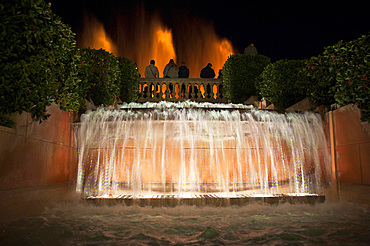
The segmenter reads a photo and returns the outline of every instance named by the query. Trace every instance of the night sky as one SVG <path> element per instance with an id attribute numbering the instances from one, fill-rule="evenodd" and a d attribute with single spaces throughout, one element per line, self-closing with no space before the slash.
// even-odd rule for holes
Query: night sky
<path id="1" fill-rule="evenodd" d="M 230 40 L 235 48 L 241 53 L 252 41 L 257 48 L 259 53 L 268 56 L 274 61 L 282 59 L 303 59 L 320 54 L 326 46 L 332 45 L 341 40 L 348 41 L 356 39 L 370 31 L 370 1 L 253 1 L 196 1 L 192 0 L 174 1 L 148 1 L 132 1 L 118 0 L 112 1 L 90 0 L 50 0 L 53 12 L 62 17 L 63 22 L 69 24 L 74 32 L 78 34 L 82 27 L 83 14 L 85 12 L 95 15 L 105 26 L 108 31 L 117 11 L 129 14 L 140 3 L 144 5 L 148 14 L 158 11 L 165 25 L 171 29 L 177 15 L 183 18 L 190 18 L 195 17 L 204 19 L 213 23 L 217 34 Z M 180 34 L 175 29 L 174 34 Z"/>

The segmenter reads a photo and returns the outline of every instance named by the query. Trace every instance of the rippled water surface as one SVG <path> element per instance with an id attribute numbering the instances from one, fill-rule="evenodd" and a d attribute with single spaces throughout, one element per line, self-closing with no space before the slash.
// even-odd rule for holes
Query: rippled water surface
<path id="1" fill-rule="evenodd" d="M 276 206 L 256 204 L 243 207 L 228 207 L 224 208 L 206 207 L 189 207 L 161 208 L 113 206 L 109 207 L 101 207 L 77 203 L 58 205 L 51 209 L 46 209 L 42 216 L 19 219 L 1 228 L 0 235 L 0 245 L 370 245 L 370 210 L 368 206 L 349 203 L 328 203 L 313 205 L 298 205 L 284 204 Z"/>

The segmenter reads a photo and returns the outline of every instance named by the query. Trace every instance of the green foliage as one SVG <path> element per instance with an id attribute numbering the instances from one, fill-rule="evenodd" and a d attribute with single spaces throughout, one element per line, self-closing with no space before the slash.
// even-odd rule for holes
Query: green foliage
<path id="1" fill-rule="evenodd" d="M 334 94 L 334 88 L 336 81 L 336 77 L 334 72 L 329 65 L 329 61 L 326 57 L 322 56 L 313 57 L 306 61 L 305 67 L 300 71 L 299 78 L 299 82 L 302 94 L 304 94 L 314 102 L 320 105 L 330 105 L 335 103 Z"/>
<path id="2" fill-rule="evenodd" d="M 345 105 L 354 103 L 358 105 L 362 112 L 362 120 L 370 120 L 370 113 L 369 108 L 370 102 L 369 78 L 370 62 L 370 39 L 368 34 L 356 40 L 348 42 L 341 41 L 334 45 L 326 47 L 323 53 L 317 57 L 313 57 L 307 61 L 306 66 L 301 72 L 301 79 L 300 83 L 311 99 L 319 104 L 330 104 L 337 103 L 340 105 Z"/>
<path id="3" fill-rule="evenodd" d="M 63 62 L 67 65 L 69 64 L 73 64 L 73 66 L 65 66 L 60 68 L 58 75 L 56 78 L 59 84 L 57 95 L 55 98 L 55 102 L 59 105 L 61 110 L 72 112 L 78 112 L 81 107 L 82 109 L 85 105 L 85 101 L 83 96 L 84 92 L 84 88 L 81 79 L 79 79 L 78 73 L 82 66 L 81 60 L 80 53 L 78 49 L 74 49 L 69 52 L 65 54 Z"/>
<path id="4" fill-rule="evenodd" d="M 303 60 L 280 60 L 267 66 L 261 75 L 261 80 L 258 86 L 260 91 L 260 95 L 268 101 L 272 103 L 277 107 L 283 109 L 287 108 L 298 102 L 303 99 L 304 99 L 305 95 L 300 92 L 299 84 L 297 84 L 298 76 L 299 71 L 304 67 L 305 63 Z"/>
<path id="5" fill-rule="evenodd" d="M 8 125 L 10 121 L 9 117 L 12 113 L 17 112 L 21 113 L 24 111 L 29 112 L 34 120 L 39 120 L 40 122 L 50 116 L 46 113 L 46 109 L 57 96 L 66 97 L 65 91 L 64 87 L 74 83 L 76 76 L 76 72 L 73 56 L 76 47 L 74 34 L 68 26 L 62 23 L 60 17 L 53 14 L 50 8 L 50 4 L 45 4 L 44 0 L 17 0 L 13 1 L 3 1 L 0 5 L 0 84 L 0 124 L 4 125 Z"/>
<path id="6" fill-rule="evenodd" d="M 370 91 L 369 87 L 370 57 L 370 33 L 356 40 L 348 42 L 340 42 L 332 46 L 326 47 L 323 54 L 329 61 L 329 68 L 335 72 L 336 76 L 336 81 L 334 98 L 339 105 L 345 105 L 353 103 L 357 103 L 361 110 L 362 120 L 370 120 Z"/>
<path id="7" fill-rule="evenodd" d="M 121 74 L 120 79 L 120 98 L 122 102 L 133 102 L 137 100 L 138 99 L 139 91 L 139 79 L 140 75 L 136 65 L 134 62 L 127 58 L 122 57 L 118 57 L 119 65 Z"/>
<path id="8" fill-rule="evenodd" d="M 228 98 L 234 103 L 241 103 L 248 99 L 249 97 L 257 94 L 256 85 L 259 76 L 263 71 L 266 66 L 270 63 L 270 58 L 263 55 L 245 55 L 239 54 L 237 55 L 232 55 L 228 58 L 223 67 L 222 72 L 222 81 L 226 96 Z"/>
<path id="9" fill-rule="evenodd" d="M 118 59 L 110 53 L 102 49 L 98 50 L 88 48 L 80 49 L 80 52 L 82 65 L 79 71 L 79 77 L 82 82 L 83 94 L 83 98 L 86 98 L 94 103 L 94 105 L 98 106 L 102 105 L 107 106 L 113 105 L 117 100 L 119 96 L 120 71 Z"/>

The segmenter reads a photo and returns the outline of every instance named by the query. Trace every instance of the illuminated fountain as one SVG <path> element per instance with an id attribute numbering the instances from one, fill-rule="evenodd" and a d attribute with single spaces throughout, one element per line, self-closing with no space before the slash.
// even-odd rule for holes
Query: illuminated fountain
<path id="1" fill-rule="evenodd" d="M 115 110 L 101 108 L 93 112 L 88 112 L 81 117 L 81 121 L 75 128 L 79 150 L 79 163 L 77 191 L 89 198 L 138 198 L 188 198 L 210 196 L 215 198 L 252 197 L 262 197 L 295 194 L 323 195 L 328 159 L 326 141 L 320 117 L 312 113 L 286 115 L 252 109 L 242 105 L 181 102 L 183 103 L 162 103 L 152 104 L 129 104 Z M 144 8 L 138 8 L 131 15 L 116 15 L 116 25 L 110 28 L 109 35 L 101 22 L 92 16 L 85 16 L 83 32 L 79 36 L 80 47 L 103 48 L 118 56 L 127 57 L 136 62 L 142 74 L 151 59 L 156 60 L 156 65 L 161 72 L 171 58 L 178 62 L 185 61 L 190 70 L 190 78 L 199 77 L 200 71 L 207 63 L 211 62 L 216 73 L 221 69 L 228 56 L 234 52 L 230 41 L 218 37 L 211 23 L 202 19 L 181 17 L 173 22 L 173 31 L 164 26 L 159 15 L 146 13 Z M 158 86 L 148 84 L 150 95 L 143 98 L 146 102 Z M 165 95 L 163 91 L 157 95 L 165 100 L 171 100 L 171 95 Z M 214 89 L 215 81 L 211 86 L 214 96 L 218 100 L 219 91 Z M 194 85 L 204 94 L 205 85 Z M 179 94 L 180 85 L 173 90 Z M 140 92 L 146 91 L 143 84 Z M 175 94 L 174 99 L 181 101 Z"/>
<path id="2" fill-rule="evenodd" d="M 77 190 L 87 197 L 121 198 L 126 197 L 137 198 L 170 196 L 180 198 L 193 197 L 209 194 L 216 197 L 261 196 L 274 196 L 284 194 L 323 194 L 326 169 L 328 158 L 326 141 L 320 116 L 313 113 L 298 114 L 294 113 L 286 114 L 251 109 L 245 105 L 197 103 L 187 102 L 179 103 L 126 104 L 117 109 L 100 108 L 96 111 L 88 112 L 81 117 L 81 123 L 76 125 L 76 133 L 79 151 L 79 164 Z"/>

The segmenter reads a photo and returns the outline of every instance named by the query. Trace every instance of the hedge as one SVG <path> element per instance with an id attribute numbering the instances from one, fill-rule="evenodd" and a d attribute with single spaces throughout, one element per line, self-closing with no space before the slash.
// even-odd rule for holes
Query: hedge
<path id="1" fill-rule="evenodd" d="M 223 67 L 222 72 L 222 76 L 223 88 L 224 88 L 226 97 L 230 99 L 234 103 L 242 103 L 246 100 L 251 96 L 257 95 L 256 83 L 258 83 L 258 79 L 259 75 L 263 72 L 264 68 L 270 63 L 270 59 L 266 56 L 262 55 L 250 55 L 238 54 L 236 55 L 232 55 L 228 58 Z"/>
<path id="2" fill-rule="evenodd" d="M 277 108 L 285 109 L 294 104 L 305 98 L 305 95 L 302 93 L 298 83 L 297 83 L 300 70 L 304 67 L 305 63 L 303 60 L 280 60 L 267 66 L 261 75 L 260 82 L 257 87 L 259 88 L 260 94 L 263 97 L 269 102 L 274 104 Z"/>
<path id="3" fill-rule="evenodd" d="M 118 57 L 120 72 L 120 98 L 122 102 L 132 102 L 137 101 L 139 93 L 139 79 L 140 75 L 136 65 L 134 62 L 127 58 L 123 57 Z"/>
<path id="4" fill-rule="evenodd" d="M 118 59 L 110 53 L 102 49 L 98 50 L 88 48 L 84 48 L 80 50 L 82 65 L 79 71 L 79 78 L 81 79 L 83 88 L 84 88 L 82 96 L 92 102 L 96 106 L 109 106 L 115 104 L 119 98 L 120 90 L 120 69 Z"/>

